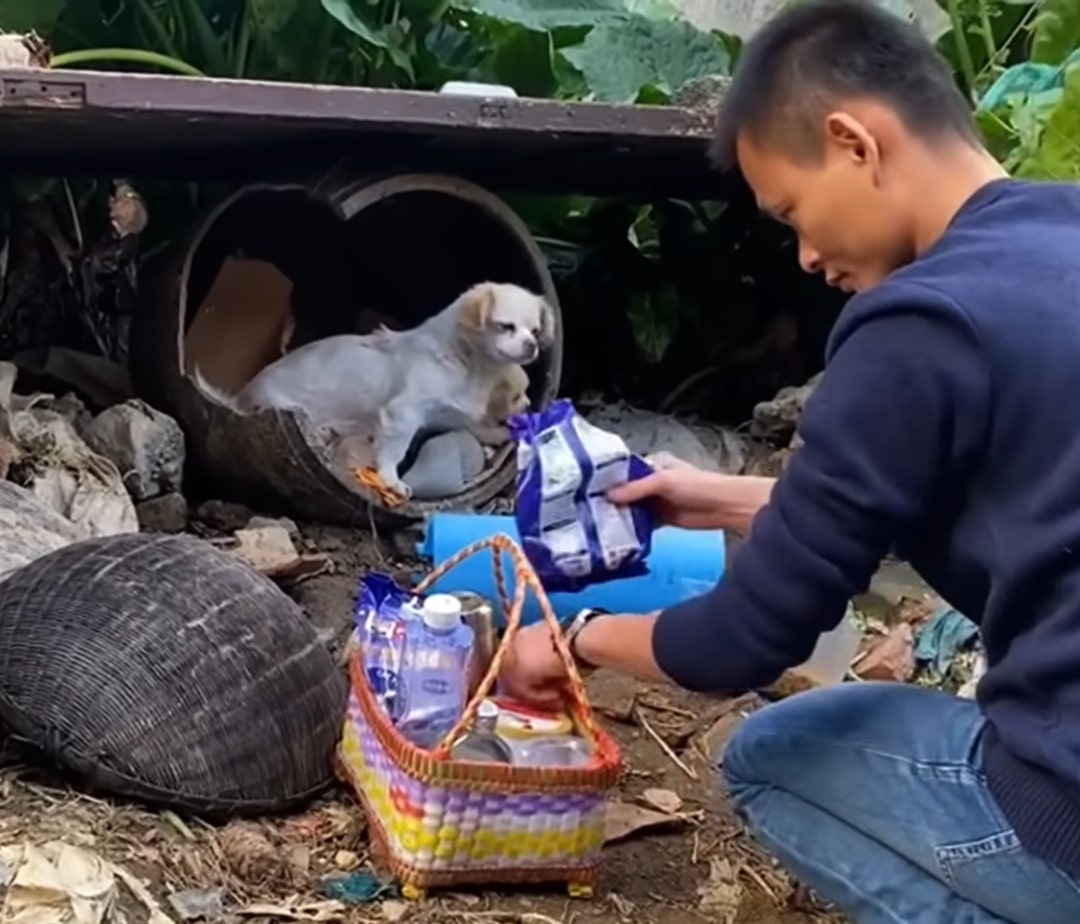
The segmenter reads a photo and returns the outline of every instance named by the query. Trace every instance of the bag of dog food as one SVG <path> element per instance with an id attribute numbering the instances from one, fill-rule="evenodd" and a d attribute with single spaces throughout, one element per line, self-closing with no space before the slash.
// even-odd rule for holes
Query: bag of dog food
<path id="1" fill-rule="evenodd" d="M 547 591 L 574 591 L 591 584 L 645 574 L 655 519 L 644 505 L 616 506 L 606 499 L 608 489 L 648 475 L 654 470 L 641 458 L 631 453 L 621 437 L 593 426 L 577 414 L 571 402 L 563 398 L 539 413 L 525 413 L 511 418 L 508 426 L 517 445 L 516 520 L 522 548 Z"/>

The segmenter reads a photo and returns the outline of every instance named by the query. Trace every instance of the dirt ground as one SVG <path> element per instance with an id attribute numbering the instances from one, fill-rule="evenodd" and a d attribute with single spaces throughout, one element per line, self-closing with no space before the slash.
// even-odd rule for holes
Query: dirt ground
<path id="1" fill-rule="evenodd" d="M 794 885 L 744 834 L 718 791 L 705 753 L 714 749 L 760 701 L 752 697 L 726 702 L 628 682 L 600 673 L 590 681 L 590 692 L 605 724 L 623 747 L 628 771 L 617 798 L 625 806 L 641 806 L 659 790 L 676 808 L 667 824 L 632 835 L 605 847 L 601 886 L 592 900 L 570 900 L 564 890 L 435 893 L 422 904 L 405 904 L 388 892 L 375 900 L 341 909 L 321 893 L 326 875 L 369 868 L 368 845 L 361 812 L 345 790 L 335 790 L 300 815 L 217 826 L 77 793 L 44 769 L 25 766 L 9 753 L 0 765 L 0 844 L 60 839 L 92 849 L 148 886 L 142 897 L 123 887 L 121 901 L 129 924 L 193 921 L 178 911 L 176 894 L 198 889 L 196 896 L 209 901 L 207 921 L 406 921 L 424 924 L 619 922 L 682 924 L 821 924 L 839 922 Z M 414 568 L 407 539 L 376 543 L 360 532 L 315 527 L 302 529 L 304 548 L 332 556 L 335 570 L 289 589 L 335 651 L 341 651 L 350 623 L 357 578 L 367 567 L 407 574 Z M 241 526 L 250 512 L 226 504 L 204 509 L 198 531 L 208 535 Z"/>

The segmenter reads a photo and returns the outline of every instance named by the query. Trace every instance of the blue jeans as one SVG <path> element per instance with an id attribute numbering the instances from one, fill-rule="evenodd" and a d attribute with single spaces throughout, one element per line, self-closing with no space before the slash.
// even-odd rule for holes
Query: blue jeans
<path id="1" fill-rule="evenodd" d="M 975 703 L 913 686 L 883 683 L 851 683 L 801 694 L 750 715 L 729 744 L 721 765 L 737 812 L 755 836 L 800 881 L 861 924 L 1080 924 L 1080 882 L 1025 851 L 989 791 L 981 766 L 981 743 L 985 721 Z"/>

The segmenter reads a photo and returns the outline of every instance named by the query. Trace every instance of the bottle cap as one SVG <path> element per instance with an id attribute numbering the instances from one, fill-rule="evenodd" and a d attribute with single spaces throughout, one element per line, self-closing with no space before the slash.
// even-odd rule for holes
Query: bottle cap
<path id="1" fill-rule="evenodd" d="M 491 720 L 497 721 L 500 713 L 498 705 L 492 699 L 484 699 L 478 706 L 476 716 L 478 719 Z"/>
<path id="2" fill-rule="evenodd" d="M 428 596 L 424 602 L 422 612 L 422 619 L 428 627 L 438 630 L 448 630 L 462 624 L 462 606 L 460 601 L 452 595 L 439 593 Z"/>

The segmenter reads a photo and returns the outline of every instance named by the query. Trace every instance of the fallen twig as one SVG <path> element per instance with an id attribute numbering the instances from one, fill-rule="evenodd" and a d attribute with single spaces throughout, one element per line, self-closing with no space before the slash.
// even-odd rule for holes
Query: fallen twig
<path id="1" fill-rule="evenodd" d="M 745 872 L 758 888 L 763 892 L 776 904 L 780 904 L 779 898 L 774 891 L 757 871 L 748 863 L 742 863 L 742 871 Z"/>
<path id="2" fill-rule="evenodd" d="M 641 705 L 654 711 L 665 712 L 686 718 L 693 719 L 697 717 L 694 712 L 654 700 L 642 697 L 637 700 Z"/>
<path id="3" fill-rule="evenodd" d="M 685 763 L 647 721 L 641 711 L 640 707 L 635 704 L 633 712 L 634 719 L 641 727 L 657 744 L 665 755 L 686 775 L 692 780 L 697 781 L 699 777 L 696 771 Z"/>

